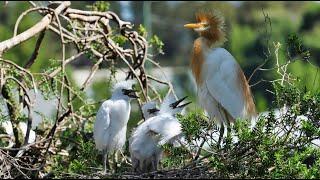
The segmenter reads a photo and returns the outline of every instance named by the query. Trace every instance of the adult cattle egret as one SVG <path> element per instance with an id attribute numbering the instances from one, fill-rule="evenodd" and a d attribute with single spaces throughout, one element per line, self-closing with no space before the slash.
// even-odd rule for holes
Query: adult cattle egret
<path id="1" fill-rule="evenodd" d="M 131 109 L 130 102 L 131 98 L 138 98 L 135 94 L 135 90 L 132 89 L 133 81 L 121 81 L 123 82 L 116 83 L 113 89 L 112 97 L 108 101 L 103 102 L 97 113 L 95 122 L 94 127 L 94 131 L 93 133 L 96 146 L 98 150 L 102 151 L 104 160 L 104 173 L 106 173 L 106 169 L 108 162 L 108 154 L 112 152 L 116 152 L 117 150 L 121 150 L 126 141 L 126 137 L 127 123 L 129 119 Z"/>
<path id="2" fill-rule="evenodd" d="M 177 101 L 175 99 L 171 94 L 166 97 L 161 106 L 158 115 L 153 115 L 143 123 L 137 127 L 137 128 L 133 133 L 129 141 L 129 147 L 133 169 L 134 171 L 139 172 L 145 172 L 150 171 L 157 170 L 158 164 L 162 156 L 163 150 L 158 146 L 168 143 L 176 143 L 174 142 L 181 133 L 181 125 L 174 115 L 182 111 L 183 107 L 190 103 L 188 103 L 178 106 L 186 97 Z M 150 112 L 155 112 L 155 106 L 151 107 L 147 113 L 150 115 Z"/>
<path id="3" fill-rule="evenodd" d="M 183 25 L 184 27 L 193 29 L 199 33 L 200 37 L 194 41 L 193 54 L 191 60 L 191 67 L 198 89 L 198 95 L 200 106 L 206 110 L 211 119 L 215 117 L 216 121 L 214 122 L 221 124 L 220 137 L 225 133 L 224 132 L 224 126 L 226 123 L 227 127 L 238 118 L 250 119 L 256 115 L 255 105 L 251 93 L 249 85 L 244 74 L 239 65 L 232 55 L 225 49 L 218 47 L 226 41 L 224 29 L 224 19 L 216 12 L 200 12 L 196 14 L 197 23 Z M 221 139 L 221 137 L 218 143 L 219 146 Z"/>

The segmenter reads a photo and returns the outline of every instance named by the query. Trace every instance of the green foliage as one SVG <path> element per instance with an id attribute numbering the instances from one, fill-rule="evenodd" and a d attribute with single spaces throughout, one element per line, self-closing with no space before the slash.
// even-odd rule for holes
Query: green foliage
<path id="1" fill-rule="evenodd" d="M 306 61 L 310 59 L 310 53 L 304 46 L 303 48 L 302 40 L 295 34 L 291 34 L 287 39 L 287 45 L 289 49 L 289 56 L 293 57 L 298 56 L 302 56 L 303 60 L 307 60 Z"/>
<path id="2" fill-rule="evenodd" d="M 138 30 L 139 35 L 143 36 L 145 39 L 147 36 L 147 31 L 145 27 L 141 24 L 140 23 Z"/>
<path id="3" fill-rule="evenodd" d="M 207 166 L 209 170 L 214 172 L 215 177 L 224 178 L 315 178 L 319 178 L 320 149 L 313 145 L 312 141 L 320 138 L 320 127 L 319 114 L 320 100 L 319 98 L 320 92 L 313 92 L 305 88 L 298 88 L 296 83 L 283 85 L 274 82 L 275 99 L 273 103 L 273 108 L 279 108 L 285 105 L 287 110 L 281 114 L 277 111 L 271 109 L 266 115 L 260 115 L 255 124 L 253 129 L 249 121 L 238 119 L 232 128 L 232 139 L 221 148 L 217 149 L 215 142 L 210 147 L 211 139 L 206 132 L 212 130 L 212 125 L 207 122 L 207 118 L 199 111 L 191 112 L 185 116 L 179 115 L 178 117 L 182 126 L 184 136 L 188 142 L 188 149 L 184 146 L 180 147 L 164 146 L 165 150 L 171 153 L 171 156 L 166 157 L 162 162 L 165 168 L 172 168 L 183 167 L 193 159 L 192 154 L 192 146 L 203 137 L 209 145 L 206 149 L 201 151 L 201 156 L 208 156 L 208 163 L 201 162 L 203 166 Z M 307 118 L 300 118 L 302 114 Z M 228 141 L 224 137 L 224 142 Z"/>
<path id="4" fill-rule="evenodd" d="M 110 3 L 105 1 L 97 1 L 95 2 L 91 5 L 87 5 L 86 7 L 93 11 L 97 11 L 102 12 L 108 11 L 110 6 Z"/>
<path id="5" fill-rule="evenodd" d="M 170 144 L 166 144 L 162 146 L 162 147 L 164 151 L 165 157 L 162 161 L 162 165 L 163 167 L 168 169 L 171 168 L 178 168 L 185 165 L 186 163 L 186 159 L 191 159 L 192 157 L 190 153 L 187 148 L 182 146 L 178 147 L 174 147 L 174 146 Z"/>
<path id="6" fill-rule="evenodd" d="M 159 38 L 157 35 L 153 35 L 151 39 L 150 38 L 150 42 L 151 46 L 156 48 L 156 51 L 160 53 L 160 54 L 164 54 L 163 49 L 164 44 Z"/>
<path id="7" fill-rule="evenodd" d="M 116 35 L 112 37 L 112 40 L 116 42 L 116 44 L 117 42 L 119 46 L 123 46 L 127 41 L 127 38 L 123 37 L 125 36 L 120 35 Z"/>
<path id="8" fill-rule="evenodd" d="M 197 111 L 193 113 L 189 113 L 189 114 L 185 116 L 179 115 L 177 117 L 181 123 L 184 134 L 184 135 L 188 141 L 189 142 L 193 142 L 191 141 L 198 140 L 202 135 L 203 137 L 203 131 L 206 131 L 212 129 L 212 122 L 207 119 L 200 111 Z"/>
<path id="9" fill-rule="evenodd" d="M 63 174 L 73 173 L 76 174 L 85 174 L 92 173 L 93 169 L 91 168 L 96 168 L 102 165 L 102 160 L 96 158 L 100 157 L 98 151 L 95 147 L 95 143 L 91 140 L 86 142 L 85 143 L 82 136 L 77 136 L 72 138 L 75 143 L 71 143 L 66 138 L 64 141 L 62 137 L 62 143 L 61 147 L 67 147 L 69 154 L 70 155 L 66 158 L 61 155 L 54 156 L 54 163 L 52 169 L 56 177 L 63 177 Z M 64 132 L 63 137 L 70 138 L 75 133 L 70 130 Z"/>
<path id="10" fill-rule="evenodd" d="M 138 33 L 142 36 L 147 39 L 149 39 L 148 41 L 150 45 L 150 47 L 152 47 L 160 54 L 164 54 L 163 50 L 164 44 L 162 40 L 156 35 L 154 34 L 151 38 L 150 35 L 148 35 L 147 29 L 141 24 L 140 24 L 138 29 Z M 150 36 L 150 40 L 149 38 Z"/>

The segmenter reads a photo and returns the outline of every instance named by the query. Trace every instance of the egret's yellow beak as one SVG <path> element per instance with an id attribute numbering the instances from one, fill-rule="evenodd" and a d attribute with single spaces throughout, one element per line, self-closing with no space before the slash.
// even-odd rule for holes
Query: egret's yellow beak
<path id="1" fill-rule="evenodd" d="M 190 24 L 185 24 L 184 27 L 187 28 L 193 29 L 197 28 L 201 28 L 203 25 L 199 23 L 192 23 Z"/>

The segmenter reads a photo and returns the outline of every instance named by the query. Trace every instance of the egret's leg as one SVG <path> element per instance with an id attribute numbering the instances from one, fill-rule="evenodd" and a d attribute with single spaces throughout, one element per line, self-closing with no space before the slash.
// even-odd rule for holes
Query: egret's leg
<path id="1" fill-rule="evenodd" d="M 220 135 L 217 143 L 217 147 L 220 148 L 220 144 L 224 134 L 224 126 L 223 122 L 221 122 L 220 133 Z"/>
<path id="2" fill-rule="evenodd" d="M 231 136 L 231 126 L 229 120 L 227 122 L 227 138 L 228 140 Z"/>
<path id="3" fill-rule="evenodd" d="M 156 154 L 155 153 L 152 157 L 152 171 L 157 171 L 158 165 L 158 160 L 156 159 L 158 159 Z"/>
<path id="4" fill-rule="evenodd" d="M 107 170 L 107 166 L 109 168 L 108 154 L 106 150 L 104 150 L 103 153 L 103 157 L 104 169 L 103 173 L 106 174 Z"/>
<path id="5" fill-rule="evenodd" d="M 146 163 L 147 165 L 146 160 L 143 160 L 141 163 L 140 167 L 140 171 L 141 173 L 145 173 L 146 171 Z"/>
<path id="6" fill-rule="evenodd" d="M 114 172 L 118 171 L 117 170 L 118 154 L 117 151 L 114 151 L 113 156 L 113 164 Z"/>
<path id="7" fill-rule="evenodd" d="M 139 160 L 134 157 L 131 158 L 133 172 L 138 172 L 139 166 Z"/>

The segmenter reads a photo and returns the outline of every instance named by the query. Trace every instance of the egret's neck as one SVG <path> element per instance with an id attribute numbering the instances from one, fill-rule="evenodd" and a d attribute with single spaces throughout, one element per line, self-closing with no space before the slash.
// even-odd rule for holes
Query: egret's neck
<path id="1" fill-rule="evenodd" d="M 201 36 L 194 41 L 193 52 L 191 60 L 191 68 L 195 79 L 198 86 L 202 84 L 203 80 L 201 76 L 202 70 L 202 66 L 205 61 L 205 52 L 209 49 L 209 45 L 207 40 Z"/>

